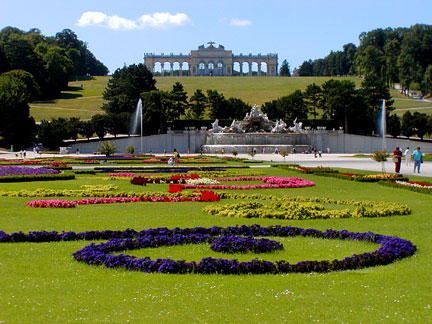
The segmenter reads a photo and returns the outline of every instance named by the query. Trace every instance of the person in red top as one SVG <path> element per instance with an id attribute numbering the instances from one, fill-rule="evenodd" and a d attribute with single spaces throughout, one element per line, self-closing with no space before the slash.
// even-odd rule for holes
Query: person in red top
<path id="1" fill-rule="evenodd" d="M 393 160 L 395 164 L 395 171 L 396 173 L 400 173 L 401 161 L 402 156 L 402 152 L 399 147 L 396 147 L 395 151 L 393 153 Z"/>

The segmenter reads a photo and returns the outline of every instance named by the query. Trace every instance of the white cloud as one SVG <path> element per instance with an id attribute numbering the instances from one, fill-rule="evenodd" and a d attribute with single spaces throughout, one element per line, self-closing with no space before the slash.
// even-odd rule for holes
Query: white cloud
<path id="1" fill-rule="evenodd" d="M 241 27 L 250 25 L 253 23 L 249 20 L 244 20 L 235 18 L 230 20 L 230 25 L 237 26 L 241 26 Z"/>
<path id="2" fill-rule="evenodd" d="M 80 27 L 96 26 L 116 30 L 132 30 L 150 28 L 164 28 L 187 25 L 192 23 L 188 16 L 183 13 L 179 13 L 173 14 L 166 12 L 155 13 L 151 15 L 143 15 L 137 19 L 133 20 L 128 19 L 117 16 L 118 15 L 109 16 L 101 12 L 95 12 L 87 11 L 89 12 L 84 12 L 76 24 Z"/>

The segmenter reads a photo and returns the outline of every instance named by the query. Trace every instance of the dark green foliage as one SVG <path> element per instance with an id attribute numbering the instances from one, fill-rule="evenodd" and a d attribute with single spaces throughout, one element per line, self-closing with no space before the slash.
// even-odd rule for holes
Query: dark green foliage
<path id="1" fill-rule="evenodd" d="M 413 117 L 410 111 L 408 111 L 404 113 L 402 117 L 401 127 L 401 131 L 404 136 L 408 137 L 408 138 L 414 134 L 415 134 L 415 129 L 413 121 Z"/>
<path id="2" fill-rule="evenodd" d="M 191 97 L 190 100 L 189 106 L 193 117 L 197 119 L 200 119 L 202 115 L 205 110 L 207 102 L 207 98 L 201 89 L 197 89 Z"/>
<path id="3" fill-rule="evenodd" d="M 183 86 L 180 82 L 176 82 L 173 86 L 173 88 L 171 92 L 172 108 L 171 114 L 170 114 L 172 119 L 175 120 L 180 118 L 180 116 L 184 114 L 188 107 L 187 94 L 184 90 Z"/>
<path id="4" fill-rule="evenodd" d="M 164 133 L 166 129 L 169 118 L 169 114 L 172 108 L 172 103 L 171 96 L 170 92 L 158 90 L 154 90 L 150 91 L 141 93 L 143 112 L 143 133 L 150 134 L 160 133 Z"/>
<path id="5" fill-rule="evenodd" d="M 283 61 L 279 70 L 279 75 L 281 76 L 285 76 L 289 77 L 291 76 L 289 64 L 287 60 L 283 60 Z"/>
<path id="6" fill-rule="evenodd" d="M 304 93 L 304 100 L 307 108 L 311 113 L 314 117 L 315 120 L 318 115 L 317 110 L 319 106 L 322 99 L 322 91 L 320 87 L 314 83 L 308 85 Z"/>
<path id="7" fill-rule="evenodd" d="M 97 114 L 92 116 L 91 120 L 91 124 L 93 129 L 97 136 L 101 139 L 109 132 L 112 123 L 112 119 L 109 115 L 101 114 Z"/>
<path id="8" fill-rule="evenodd" d="M 108 85 L 103 94 L 103 99 L 109 101 L 103 105 L 102 109 L 109 113 L 117 113 L 124 112 L 133 113 L 140 97 L 141 93 L 156 90 L 155 86 L 156 82 L 151 72 L 142 64 L 137 65 L 133 64 L 116 70 L 111 79 L 108 81 Z"/>
<path id="9" fill-rule="evenodd" d="M 61 118 L 57 119 L 53 119 L 50 121 L 42 120 L 38 130 L 38 138 L 45 148 L 57 148 L 63 145 L 63 141 L 70 138 L 69 131 L 69 127 L 67 119 Z"/>
<path id="10" fill-rule="evenodd" d="M 401 133 L 401 120 L 399 116 L 395 114 L 391 114 L 387 119 L 387 133 L 394 137 L 396 137 L 400 135 Z"/>
<path id="11" fill-rule="evenodd" d="M 413 116 L 412 117 L 412 124 L 418 137 L 419 137 L 423 140 L 424 135 L 432 132 L 430 120 L 430 116 L 424 113 L 414 112 Z"/>
<path id="12" fill-rule="evenodd" d="M 81 121 L 79 127 L 78 133 L 88 139 L 93 136 L 94 132 L 93 126 L 91 122 L 92 121 Z"/>
<path id="13" fill-rule="evenodd" d="M 24 148 L 31 143 L 34 137 L 35 125 L 34 119 L 29 114 L 29 103 L 31 95 L 28 86 L 20 77 L 16 77 L 14 73 L 0 75 L 0 139 L 0 144 L 3 146 L 7 146 L 14 145 L 16 149 Z M 18 73 L 22 76 L 27 76 L 24 74 Z"/>
<path id="14" fill-rule="evenodd" d="M 40 90 L 39 97 L 44 99 L 57 97 L 61 90 L 65 88 L 72 75 L 85 75 L 91 73 L 98 75 L 103 75 L 107 74 L 108 70 L 102 63 L 96 60 L 91 52 L 87 49 L 87 45 L 78 39 L 74 33 L 70 30 L 65 30 L 54 38 L 42 35 L 40 30 L 35 29 L 25 32 L 13 27 L 6 27 L 0 31 L 0 73 L 12 70 L 25 70 L 33 76 Z"/>
<path id="15" fill-rule="evenodd" d="M 221 118 L 227 118 L 230 114 L 229 107 L 225 98 L 223 94 L 219 94 L 217 90 L 207 90 L 207 96 L 209 111 L 209 117 L 213 119 L 214 118 L 220 119 Z"/>

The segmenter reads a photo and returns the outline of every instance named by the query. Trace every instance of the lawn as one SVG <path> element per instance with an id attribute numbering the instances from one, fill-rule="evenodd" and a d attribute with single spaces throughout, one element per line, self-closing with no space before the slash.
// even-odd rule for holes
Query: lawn
<path id="1" fill-rule="evenodd" d="M 238 203 L 232 199 L 209 203 L 200 202 L 154 203 L 147 202 L 99 205 L 85 205 L 70 209 L 32 208 L 24 206 L 27 201 L 44 198 L 0 197 L 0 230 L 7 232 L 42 230 L 71 231 L 141 229 L 161 227 L 172 228 L 226 226 L 241 224 L 280 225 L 323 230 L 330 229 L 393 235 L 412 241 L 418 249 L 415 255 L 389 265 L 356 270 L 325 273 L 247 275 L 151 274 L 92 266 L 75 261 L 71 254 L 90 243 L 84 241 L 41 243 L 0 243 L 0 323 L 220 323 L 224 322 L 247 323 L 427 323 L 432 321 L 431 304 L 432 295 L 431 262 L 432 247 L 430 209 L 431 195 L 381 186 L 375 183 L 363 183 L 294 172 L 278 168 L 259 168 L 268 175 L 293 177 L 298 176 L 316 183 L 314 187 L 291 189 L 234 190 L 229 192 L 283 196 L 328 197 L 338 199 L 369 200 L 407 204 L 412 211 L 411 215 L 374 218 L 356 218 L 294 221 L 272 219 L 238 218 L 211 216 L 201 210 L 210 204 Z M 290 261 L 334 259 L 375 250 L 376 244 L 361 242 L 296 237 L 292 238 L 275 238 L 284 244 L 285 250 L 261 255 L 247 254 L 236 254 L 232 257 L 247 261 L 257 257 L 268 260 L 285 259 Z M 0 184 L 0 190 L 6 191 L 41 188 L 66 189 L 78 189 L 85 184 L 115 184 L 123 191 L 167 191 L 168 184 L 149 184 L 145 187 L 135 186 L 124 180 L 103 180 L 99 177 L 88 175 L 78 175 L 76 180 Z M 168 257 L 179 260 L 196 261 L 208 256 L 230 258 L 225 254 L 210 251 L 208 244 L 135 250 L 128 253 L 140 257 Z"/>
<path id="2" fill-rule="evenodd" d="M 171 90 L 174 83 L 181 82 L 190 97 L 197 88 L 205 91 L 209 89 L 216 90 L 224 94 L 226 98 L 233 97 L 239 98 L 250 104 L 259 104 L 287 95 L 297 90 L 305 90 L 308 85 L 314 83 L 319 85 L 332 78 L 330 77 L 296 77 L 290 78 L 274 77 L 161 77 L 155 77 L 157 89 Z M 69 87 L 63 92 L 58 100 L 35 102 L 30 105 L 30 112 L 36 121 L 61 117 L 79 117 L 84 120 L 90 119 L 92 115 L 104 112 L 101 108 L 103 104 L 102 94 L 110 77 L 105 75 L 104 77 L 95 77 L 91 80 L 69 82 Z M 402 115 L 408 108 L 412 111 L 432 112 L 432 102 L 424 102 L 411 99 L 401 95 L 398 91 L 392 89 L 391 93 L 395 100 L 396 114 Z M 360 87 L 361 79 L 353 77 L 332 77 L 333 79 L 343 80 L 347 79 L 355 82 Z"/>

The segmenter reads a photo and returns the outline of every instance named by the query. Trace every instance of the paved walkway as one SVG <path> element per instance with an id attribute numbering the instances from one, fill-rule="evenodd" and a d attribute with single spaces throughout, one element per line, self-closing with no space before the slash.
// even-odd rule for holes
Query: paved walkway
<path id="1" fill-rule="evenodd" d="M 258 160 L 276 162 L 283 162 L 289 164 L 298 164 L 302 166 L 320 166 L 344 168 L 382 172 L 382 165 L 370 158 L 357 158 L 353 157 L 353 154 L 322 154 L 322 158 L 315 158 L 313 154 L 290 154 L 284 159 L 282 156 L 274 154 L 256 154 L 253 160 Z M 415 173 L 415 175 L 428 177 L 432 177 L 432 161 L 425 161 L 421 166 L 420 174 Z M 402 161 L 401 168 L 401 173 L 407 175 L 414 175 L 412 162 L 409 166 L 405 166 L 405 161 Z M 384 163 L 385 171 L 390 173 L 394 173 L 394 163 L 390 160 Z M 239 154 L 238 157 L 251 159 L 250 155 L 244 154 Z"/>
<path id="2" fill-rule="evenodd" d="M 281 162 L 289 164 L 298 164 L 302 166 L 320 166 L 344 168 L 363 170 L 374 171 L 380 172 L 382 169 L 381 163 L 378 163 L 370 158 L 357 158 L 353 157 L 353 154 L 338 154 L 322 154 L 321 158 L 315 158 L 313 154 L 290 154 L 284 159 L 281 155 L 271 154 L 259 154 L 255 155 L 254 160 L 257 160 L 271 162 Z M 415 173 L 415 175 L 426 177 L 432 177 L 432 161 L 425 161 L 421 166 L 421 174 Z M 27 150 L 27 158 L 41 157 L 42 158 L 66 156 L 64 157 L 75 157 L 75 154 L 62 155 L 58 154 L 36 154 Z M 408 176 L 413 174 L 413 164 L 406 166 L 405 161 L 402 161 L 401 169 L 401 173 Z M 0 151 L 0 158 L 11 159 L 16 159 L 15 153 L 11 153 L 4 151 Z M 390 159 L 384 164 L 386 172 L 394 172 L 394 164 Z M 251 159 L 251 157 L 247 154 L 240 154 L 236 157 Z M 93 154 L 80 154 L 81 157 L 94 156 Z M 232 156 L 227 154 L 224 156 Z"/>

